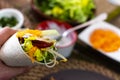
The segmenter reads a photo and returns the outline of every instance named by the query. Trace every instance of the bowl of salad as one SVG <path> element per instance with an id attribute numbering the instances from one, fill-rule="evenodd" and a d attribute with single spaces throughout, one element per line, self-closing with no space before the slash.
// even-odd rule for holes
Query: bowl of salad
<path id="1" fill-rule="evenodd" d="M 38 14 L 37 17 L 39 14 L 41 18 L 42 17 L 46 19 L 53 19 L 67 22 L 71 24 L 83 23 L 90 19 L 94 17 L 95 11 L 95 4 L 93 0 L 44 0 L 46 1 L 42 0 L 32 0 L 32 10 L 33 8 L 34 12 Z"/>

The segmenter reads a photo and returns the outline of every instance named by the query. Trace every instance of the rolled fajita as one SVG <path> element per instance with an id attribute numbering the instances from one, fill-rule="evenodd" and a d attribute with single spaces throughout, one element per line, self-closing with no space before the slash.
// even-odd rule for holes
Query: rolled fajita
<path id="1" fill-rule="evenodd" d="M 67 59 L 63 56 L 57 52 L 57 49 L 55 45 L 56 45 L 56 40 L 55 40 L 51 37 L 56 36 L 60 35 L 59 34 L 56 30 L 36 30 L 24 29 L 26 30 L 21 30 L 17 32 L 5 42 L 5 44 L 1 47 L 0 54 L 0 59 L 6 64 L 10 66 L 29 66 L 41 64 L 42 65 L 46 65 L 48 67 L 52 67 L 56 65 L 57 61 L 57 57 L 63 58 L 62 59 L 62 61 L 67 61 Z"/>

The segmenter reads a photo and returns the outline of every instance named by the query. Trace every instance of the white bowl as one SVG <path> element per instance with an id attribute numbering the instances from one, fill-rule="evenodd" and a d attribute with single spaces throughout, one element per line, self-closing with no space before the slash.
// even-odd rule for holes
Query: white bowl
<path id="1" fill-rule="evenodd" d="M 12 16 L 16 18 L 18 22 L 15 26 L 14 26 L 10 28 L 16 29 L 20 29 L 22 26 L 24 21 L 24 17 L 22 13 L 18 10 L 13 8 L 3 8 L 5 9 L 1 9 L 0 12 L 0 18 L 5 17 L 12 17 Z M 1 26 L 1 28 L 2 28 L 2 27 Z"/>

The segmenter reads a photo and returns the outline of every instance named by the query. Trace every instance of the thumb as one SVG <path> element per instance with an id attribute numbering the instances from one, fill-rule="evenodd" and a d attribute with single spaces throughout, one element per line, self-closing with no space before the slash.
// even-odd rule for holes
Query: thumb
<path id="1" fill-rule="evenodd" d="M 6 40 L 16 32 L 16 31 L 8 27 L 6 27 L 0 30 L 0 38 L 2 38 L 0 41 L 0 46 L 2 46 Z"/>

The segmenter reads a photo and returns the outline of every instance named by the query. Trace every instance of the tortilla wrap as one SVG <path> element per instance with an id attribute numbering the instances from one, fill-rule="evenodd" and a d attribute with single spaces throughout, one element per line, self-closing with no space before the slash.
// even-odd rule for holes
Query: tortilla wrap
<path id="1" fill-rule="evenodd" d="M 26 66 L 35 65 L 36 63 L 37 62 L 33 63 L 32 63 L 29 57 L 23 50 L 19 42 L 17 36 L 16 38 L 16 34 L 15 34 L 7 40 L 5 44 L 1 47 L 0 54 L 0 59 L 6 64 L 10 66 Z"/>
<path id="2" fill-rule="evenodd" d="M 47 63 L 44 57 L 44 62 L 39 61 L 35 60 L 34 61 L 32 60 L 30 55 L 29 55 L 24 51 L 22 46 L 21 45 L 19 40 L 18 37 L 18 33 L 20 33 L 19 36 L 20 34 L 21 36 L 21 31 L 16 33 L 8 39 L 1 48 L 0 53 L 0 58 L 3 62 L 9 66 L 31 66 L 40 64 L 45 65 L 48 67 L 52 67 L 55 66 L 56 62 L 56 57 L 58 56 L 62 58 L 64 60 L 62 61 L 67 61 L 67 59 L 63 56 L 59 54 L 55 51 L 50 48 L 51 49 L 47 49 L 50 47 L 44 48 L 42 49 L 48 50 L 48 53 L 51 54 L 52 52 L 53 58 L 54 59 L 48 62 Z M 55 33 L 53 29 L 52 31 L 51 31 L 49 31 L 48 35 L 52 32 L 51 34 L 57 33 L 56 32 L 55 30 Z M 28 32 L 31 31 L 33 32 L 35 30 L 27 30 Z M 42 44 L 36 44 L 39 45 L 45 45 L 41 43 Z M 43 34 L 46 36 L 48 34 Z M 44 30 L 43 33 L 46 33 Z M 25 29 L 22 33 L 25 31 L 26 31 Z M 54 44 L 53 46 L 55 46 Z"/>

